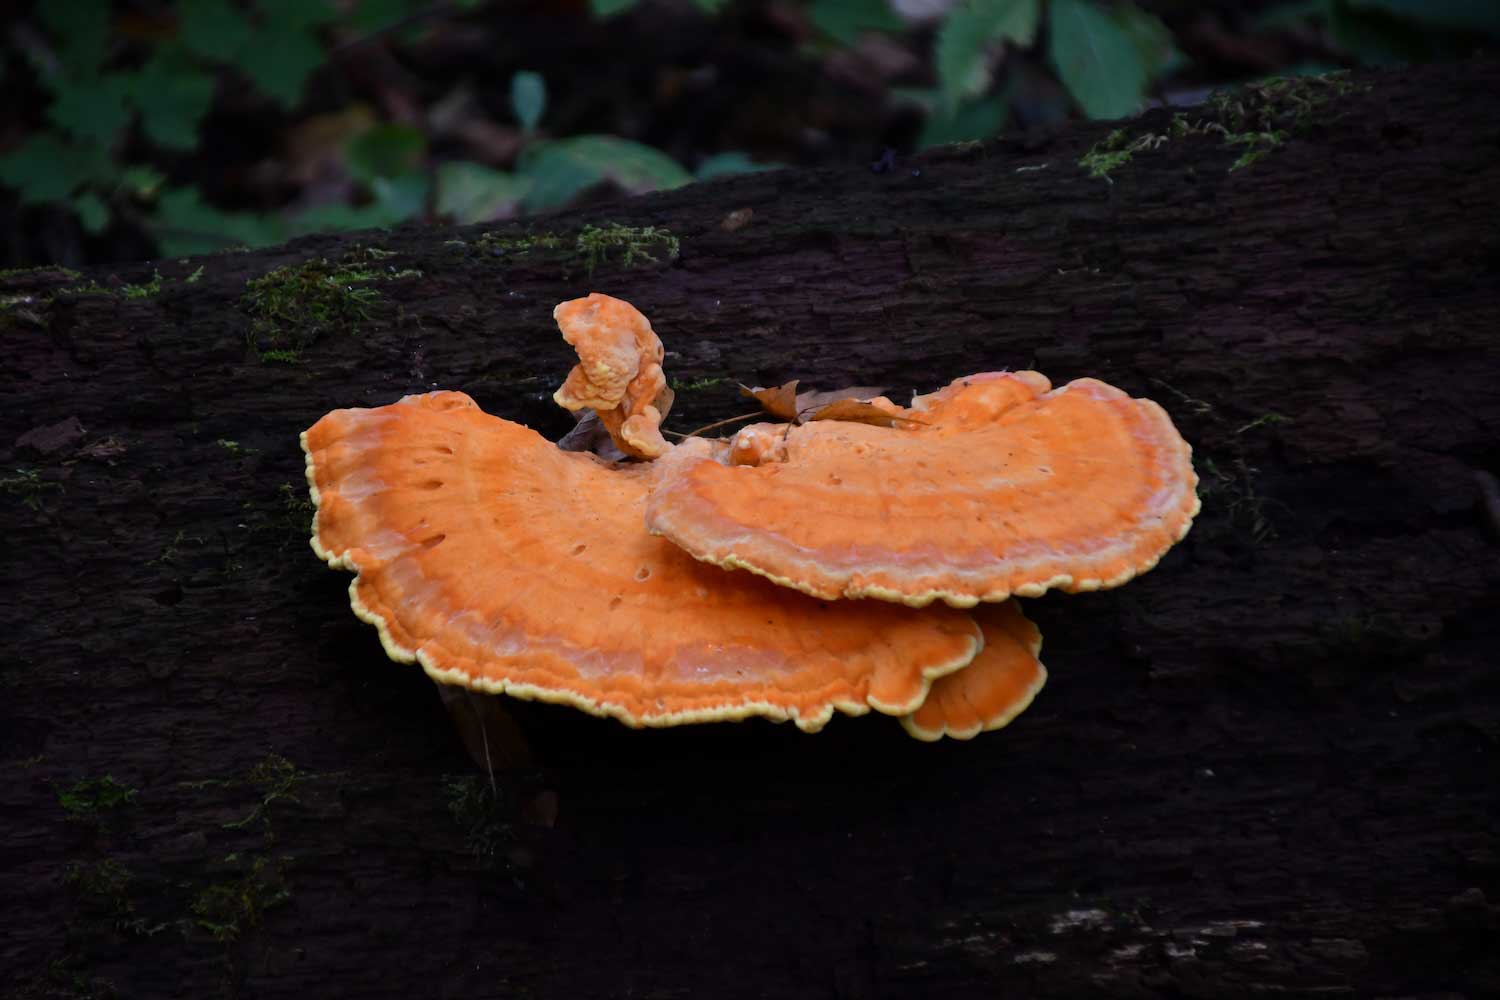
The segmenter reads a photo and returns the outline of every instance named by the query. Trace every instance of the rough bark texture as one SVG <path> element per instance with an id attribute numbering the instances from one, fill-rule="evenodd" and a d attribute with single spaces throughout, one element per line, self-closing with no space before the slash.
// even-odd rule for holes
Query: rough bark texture
<path id="1" fill-rule="evenodd" d="M 281 264 L 344 259 L 354 239 L 314 239 L 268 252 L 160 263 L 160 291 L 38 273 L 3 278 L 5 659 L 0 668 L 0 984 L 19 995 L 686 997 L 1472 995 L 1500 992 L 1500 835 L 1495 807 L 1500 760 L 1500 584 L 1492 474 L 1500 473 L 1498 64 L 1487 61 L 1364 78 L 1322 103 L 1283 105 L 1287 142 L 1233 171 L 1247 145 L 1154 111 L 1123 138 L 1164 135 L 1100 180 L 1077 165 L 1107 126 L 943 150 L 886 171 L 784 172 L 731 180 L 534 223 L 562 247 L 481 245 L 479 230 L 363 234 L 387 274 L 351 328 L 335 324 L 292 365 L 258 358 L 283 333 L 253 331 L 245 284 Z M 465 389 L 487 409 L 557 435 L 570 423 L 548 398 L 570 361 L 549 320 L 553 303 L 593 289 L 630 298 L 667 342 L 679 430 L 738 411 L 733 382 L 877 383 L 925 390 L 977 369 L 1035 367 L 1059 382 L 1090 374 L 1163 402 L 1197 450 L 1205 508 L 1191 535 L 1154 572 L 1118 591 L 1029 603 L 1046 637 L 1051 684 L 1012 728 L 965 744 L 918 745 L 882 716 L 836 720 L 818 737 L 763 723 L 644 733 L 549 706 L 515 706 L 538 763 L 530 780 L 508 776 L 497 808 L 420 671 L 391 664 L 347 605 L 347 579 L 308 552 L 299 432 L 330 407 L 380 404 L 432 385 Z M 618 249 L 588 275 L 573 234 L 603 221 L 664 226 L 682 239 L 679 258 L 626 262 Z M 1229 107 L 1187 113 L 1245 135 Z"/>

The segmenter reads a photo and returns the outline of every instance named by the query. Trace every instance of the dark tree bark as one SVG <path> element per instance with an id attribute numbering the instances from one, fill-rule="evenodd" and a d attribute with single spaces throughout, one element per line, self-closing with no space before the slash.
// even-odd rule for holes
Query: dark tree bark
<path id="1" fill-rule="evenodd" d="M 479 229 L 365 234 L 80 278 L 39 272 L 3 278 L 5 655 L 0 723 L 0 981 L 17 996 L 790 996 L 1492 995 L 1500 989 L 1500 844 L 1495 807 L 1500 762 L 1499 369 L 1499 64 L 1489 61 L 1249 93 L 1216 108 L 1151 112 L 1111 140 L 1108 125 L 944 150 L 887 169 L 768 173 L 555 217 L 484 240 Z M 552 304 L 592 289 L 627 297 L 650 317 L 668 345 L 680 430 L 738 411 L 733 382 L 931 388 L 978 369 L 1036 367 L 1058 383 L 1089 374 L 1163 402 L 1195 448 L 1205 504 L 1193 532 L 1154 572 L 1118 591 L 1029 602 L 1046 638 L 1051 684 L 1014 726 L 967 743 L 917 744 L 883 717 L 837 718 L 817 737 L 760 722 L 642 733 L 556 707 L 515 704 L 536 771 L 506 778 L 496 806 L 420 671 L 390 663 L 347 605 L 347 579 L 308 552 L 300 432 L 331 407 L 382 404 L 433 385 L 467 390 L 485 408 L 558 436 L 570 423 L 548 398 L 571 362 L 549 319 Z M 279 327 L 245 295 L 272 268 L 326 258 L 370 295 L 336 298 L 296 364 L 263 358 L 311 339 L 314 324 Z M 655 262 L 608 248 L 590 274 L 576 234 L 607 223 L 666 227 L 682 245 L 646 240 Z M 1089 150 L 1134 153 L 1099 179 L 1078 164 Z"/>

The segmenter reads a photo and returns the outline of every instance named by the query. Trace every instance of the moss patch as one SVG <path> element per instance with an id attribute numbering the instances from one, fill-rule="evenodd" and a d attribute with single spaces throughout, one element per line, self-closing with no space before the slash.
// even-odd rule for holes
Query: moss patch
<path id="1" fill-rule="evenodd" d="M 65 955 L 51 960 L 44 972 L 13 984 L 14 993 L 8 994 L 18 1000 L 109 1000 L 119 995 L 111 981 L 94 976 L 76 957 Z"/>
<path id="2" fill-rule="evenodd" d="M 305 350 L 327 334 L 353 331 L 369 318 L 371 307 L 382 298 L 374 283 L 422 275 L 420 271 L 375 267 L 394 252 L 355 246 L 336 263 L 323 258 L 299 264 L 280 267 L 248 282 L 241 304 L 253 318 L 247 344 L 262 362 L 297 363 Z"/>
<path id="3" fill-rule="evenodd" d="M 269 503 L 247 500 L 242 505 L 246 525 L 252 535 L 263 542 L 274 542 L 277 548 L 283 550 L 294 544 L 306 544 L 311 534 L 311 528 L 316 509 L 309 496 L 306 485 L 283 483 L 277 489 L 274 502 Z"/>
<path id="4" fill-rule="evenodd" d="M 1279 533 L 1271 515 L 1272 507 L 1286 509 L 1284 505 L 1267 497 L 1258 490 L 1257 481 L 1260 471 L 1240 455 L 1222 465 L 1206 455 L 1199 463 L 1204 473 L 1200 478 L 1199 495 L 1205 505 L 1212 503 L 1226 510 L 1232 527 L 1252 546 L 1257 547 L 1277 538 Z"/>
<path id="5" fill-rule="evenodd" d="M 0 491 L 17 499 L 30 510 L 39 512 L 44 509 L 46 493 L 51 492 L 63 492 L 62 484 L 43 479 L 38 469 L 30 468 L 18 468 L 13 470 L 13 475 L 0 478 Z"/>
<path id="6" fill-rule="evenodd" d="M 120 932 L 141 937 L 150 937 L 168 928 L 167 922 L 152 922 L 138 912 L 130 896 L 130 886 L 135 876 L 126 868 L 110 857 L 96 862 L 70 864 L 64 876 L 64 882 L 81 907 L 83 920 L 107 925 Z"/>
<path id="7" fill-rule="evenodd" d="M 473 244 L 478 250 L 499 256 L 526 256 L 538 250 L 554 250 L 563 246 L 563 239 L 553 233 L 508 235 L 492 232 L 486 232 Z M 456 248 L 466 248 L 467 244 L 458 240 L 447 243 Z"/>
<path id="8" fill-rule="evenodd" d="M 1128 129 L 1115 129 L 1104 139 L 1094 145 L 1077 163 L 1088 171 L 1090 176 L 1112 182 L 1111 173 L 1128 163 L 1135 153 L 1152 149 L 1167 141 L 1167 137 L 1149 133 L 1133 136 Z"/>
<path id="9" fill-rule="evenodd" d="M 680 255 L 680 240 L 664 228 L 652 226 L 644 227 L 629 227 L 611 223 L 603 227 L 587 226 L 577 236 L 575 247 L 582 258 L 588 273 L 592 274 L 597 266 L 611 260 L 626 268 L 642 263 L 659 263 L 658 253 L 668 260 L 674 260 Z"/>
<path id="10" fill-rule="evenodd" d="M 58 290 L 58 294 L 82 297 L 98 295 L 105 296 L 110 294 L 112 290 L 100 284 L 95 280 L 91 280 L 85 283 L 64 287 Z"/>
<path id="11" fill-rule="evenodd" d="M 189 906 L 195 925 L 221 943 L 233 942 L 246 932 L 259 927 L 266 912 L 290 901 L 291 893 L 286 881 L 283 862 L 261 855 L 246 860 L 236 853 L 224 858 L 226 863 L 243 867 L 238 877 L 209 885 L 198 892 Z"/>
<path id="12" fill-rule="evenodd" d="M 304 776 L 297 766 L 280 755 L 271 753 L 255 765 L 247 776 L 250 783 L 260 791 L 262 797 L 260 803 L 243 819 L 223 824 L 225 829 L 242 829 L 258 821 L 268 822 L 265 811 L 278 801 L 297 801 L 293 792 L 296 785 Z"/>
<path id="13" fill-rule="evenodd" d="M 0 281 L 4 281 L 21 278 L 60 276 L 71 280 L 75 280 L 81 277 L 81 273 L 71 268 L 55 265 L 42 265 L 37 267 L 22 268 L 0 269 Z"/>
<path id="14" fill-rule="evenodd" d="M 163 279 L 159 271 L 154 271 L 152 279 L 148 282 L 140 284 L 125 284 L 120 289 L 120 294 L 127 299 L 135 299 L 144 298 L 156 295 L 161 291 Z"/>
<path id="15" fill-rule="evenodd" d="M 676 392 L 700 391 L 733 382 L 729 377 L 706 377 L 690 381 L 684 381 L 675 379 L 671 381 L 671 388 Z"/>
<path id="16" fill-rule="evenodd" d="M 514 840 L 512 828 L 506 820 L 500 801 L 492 787 L 482 778 L 477 776 L 450 776 L 444 780 L 444 790 L 450 814 L 464 832 L 466 845 L 481 866 L 491 869 L 504 866 L 503 850 Z"/>
<path id="17" fill-rule="evenodd" d="M 653 226 L 638 227 L 609 223 L 603 226 L 587 225 L 572 239 L 552 233 L 520 234 L 484 233 L 473 245 L 480 251 L 503 258 L 539 258 L 549 251 L 564 267 L 581 264 L 589 276 L 601 265 L 613 263 L 626 268 L 676 259 L 680 253 L 680 240 L 666 228 Z M 461 241 L 449 241 L 449 245 L 464 249 L 468 246 Z"/>
<path id="18" fill-rule="evenodd" d="M 220 438 L 216 439 L 215 443 L 226 452 L 233 456 L 242 457 L 258 453 L 258 449 L 248 447 L 241 445 L 238 441 Z"/>
<path id="19" fill-rule="evenodd" d="M 179 529 L 172 540 L 161 551 L 155 559 L 148 561 L 147 565 L 176 566 L 183 560 L 184 550 L 189 544 L 200 548 L 206 541 L 203 536 L 189 534 L 186 529 Z"/>
<path id="20" fill-rule="evenodd" d="M 1285 144 L 1294 135 L 1308 131 L 1324 105 L 1357 89 L 1346 73 L 1339 72 L 1318 76 L 1274 77 L 1231 91 L 1215 91 L 1203 107 L 1208 112 L 1196 118 L 1185 112 L 1175 113 L 1163 133 L 1117 129 L 1091 147 L 1077 162 L 1090 176 L 1113 183 L 1112 174 L 1131 161 L 1135 154 L 1154 150 L 1170 141 L 1198 136 L 1216 136 L 1223 145 L 1241 150 L 1228 169 L 1229 173 L 1248 167 Z"/>
<path id="21" fill-rule="evenodd" d="M 120 809 L 134 802 L 137 791 L 118 782 L 109 774 L 99 778 L 88 778 L 77 781 L 68 788 L 57 790 L 58 804 L 74 818 L 86 821 L 97 821 L 100 817 Z"/>

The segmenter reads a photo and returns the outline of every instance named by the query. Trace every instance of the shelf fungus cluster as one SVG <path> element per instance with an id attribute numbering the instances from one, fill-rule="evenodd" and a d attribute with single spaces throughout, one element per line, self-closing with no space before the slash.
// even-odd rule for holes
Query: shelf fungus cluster
<path id="1" fill-rule="evenodd" d="M 554 315 L 580 360 L 554 398 L 568 410 L 592 410 L 629 462 L 563 449 L 521 425 L 486 413 L 460 391 L 414 394 L 382 408 L 333 410 L 301 436 L 316 515 L 311 546 L 330 566 L 354 572 L 350 601 L 396 661 L 417 662 L 439 683 L 574 706 L 634 726 L 666 726 L 763 716 L 816 732 L 837 712 L 893 714 L 918 739 L 967 738 L 1004 725 L 1027 707 L 1045 681 L 1040 635 L 1012 598 L 1114 587 L 1151 568 L 1187 531 L 1198 507 L 1189 448 L 1159 406 L 1088 378 L 1055 389 L 1036 372 L 988 373 L 962 378 L 903 407 L 878 397 L 866 406 L 894 419 L 750 425 L 727 440 L 665 441 L 659 426 L 672 401 L 662 370 L 663 347 L 645 317 L 625 302 L 597 293 L 558 305 Z"/>

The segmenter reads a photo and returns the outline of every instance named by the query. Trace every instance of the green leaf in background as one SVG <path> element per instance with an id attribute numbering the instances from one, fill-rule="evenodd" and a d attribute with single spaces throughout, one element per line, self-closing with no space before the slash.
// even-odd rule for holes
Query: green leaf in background
<path id="1" fill-rule="evenodd" d="M 237 64 L 262 91 L 289 107 L 295 106 L 300 100 L 303 88 L 309 75 L 325 61 L 325 49 L 311 29 L 295 25 L 269 22 L 254 32 Z"/>
<path id="2" fill-rule="evenodd" d="M 1119 27 L 1134 41 L 1144 64 L 1148 83 L 1152 79 L 1171 71 L 1184 61 L 1174 42 L 1171 32 L 1159 17 L 1132 4 L 1123 4 L 1114 8 L 1111 13 Z"/>
<path id="3" fill-rule="evenodd" d="M 1051 0 L 1049 55 L 1061 81 L 1089 117 L 1096 119 L 1113 119 L 1132 115 L 1138 110 L 1148 77 L 1145 62 L 1135 41 L 1110 15 L 1086 0 Z"/>
<path id="4" fill-rule="evenodd" d="M 809 11 L 812 22 L 821 31 L 842 45 L 853 46 L 862 34 L 869 31 L 899 33 L 905 25 L 885 0 L 814 0 Z"/>
<path id="5" fill-rule="evenodd" d="M 438 193 L 436 206 L 438 213 L 462 224 L 491 221 L 512 216 L 531 185 L 531 180 L 468 161 L 442 163 L 437 172 Z"/>
<path id="6" fill-rule="evenodd" d="M 99 196 L 92 192 L 85 192 L 71 200 L 72 206 L 79 216 L 82 225 L 88 233 L 96 235 L 103 231 L 108 225 L 110 218 L 109 208 Z"/>
<path id="7" fill-rule="evenodd" d="M 518 71 L 512 76 L 510 90 L 511 107 L 522 127 L 528 132 L 534 131 L 545 110 L 547 97 L 546 83 L 539 73 L 527 71 Z"/>
<path id="8" fill-rule="evenodd" d="M 211 105 L 216 88 L 216 78 L 197 66 L 183 51 L 163 46 L 131 80 L 131 98 L 141 114 L 143 131 L 152 142 L 170 149 L 191 149 L 198 143 L 198 127 Z"/>
<path id="9" fill-rule="evenodd" d="M 676 187 L 689 183 L 692 179 L 686 170 L 665 154 L 650 147 L 610 135 L 587 135 L 527 145 L 518 160 L 517 172 L 533 182 L 523 201 L 523 207 L 532 212 L 542 211 L 564 205 L 582 191 L 606 180 L 612 181 L 631 194 Z"/>
<path id="10" fill-rule="evenodd" d="M 637 4 L 641 0 L 588 0 L 588 5 L 594 14 L 595 18 L 611 18 L 618 13 L 623 13 Z M 693 0 L 693 6 L 705 13 L 716 13 L 730 0 Z"/>
<path id="11" fill-rule="evenodd" d="M 264 24 L 276 24 L 299 28 L 311 28 L 332 22 L 338 18 L 339 12 L 331 0 L 255 0 L 255 6 Z"/>
<path id="12" fill-rule="evenodd" d="M 983 99 L 962 102 L 949 111 L 940 106 L 932 111 L 927 118 L 916 144 L 917 151 L 939 145 L 957 142 L 986 139 L 998 133 L 1003 127 L 1007 118 L 1006 102 L 997 96 Z"/>
<path id="13" fill-rule="evenodd" d="M 157 214 L 148 226 L 165 256 L 185 256 L 213 252 L 238 244 L 254 247 L 269 245 L 283 241 L 287 231 L 279 218 L 222 211 L 204 203 L 197 189 L 192 186 L 165 191 L 157 203 Z"/>
<path id="14" fill-rule="evenodd" d="M 351 175 L 357 180 L 369 184 L 380 178 L 390 179 L 413 174 L 421 170 L 426 150 L 426 138 L 421 129 L 408 125 L 389 123 L 370 128 L 351 139 L 345 149 L 347 166 Z"/>
<path id="15" fill-rule="evenodd" d="M 413 4 L 408 0 L 358 0 L 354 8 L 346 13 L 342 25 L 359 34 L 388 30 L 411 15 Z"/>
<path id="16" fill-rule="evenodd" d="M 166 179 L 164 174 L 151 165 L 135 165 L 125 169 L 120 176 L 120 188 L 133 196 L 142 197 L 154 197 Z"/>
<path id="17" fill-rule="evenodd" d="M 1040 13 L 1040 0 L 968 0 L 951 10 L 937 32 L 934 50 L 934 61 L 943 98 L 951 105 L 964 97 L 975 96 L 987 89 L 990 82 L 988 52 L 999 41 L 1010 41 L 1021 47 L 1029 46 L 1035 39 Z"/>
<path id="18" fill-rule="evenodd" d="M 212 62 L 234 62 L 243 49 L 252 32 L 250 22 L 238 7 L 226 0 L 192 0 L 180 6 L 178 39 L 188 51 Z"/>
<path id="19" fill-rule="evenodd" d="M 386 207 L 375 204 L 356 206 L 340 202 L 315 206 L 293 215 L 285 217 L 282 221 L 285 228 L 283 239 L 314 233 L 343 232 L 383 227 L 390 224 L 389 217 L 391 213 Z"/>
<path id="20" fill-rule="evenodd" d="M 603 19 L 617 15 L 635 6 L 638 0 L 590 0 L 590 7 L 595 17 Z"/>
<path id="21" fill-rule="evenodd" d="M 376 211 L 374 225 L 389 226 L 406 221 L 422 213 L 425 209 L 430 182 L 426 176 L 409 174 L 402 176 L 376 178 L 370 184 L 373 200 L 372 206 Z"/>
<path id="22" fill-rule="evenodd" d="M 24 205 L 65 200 L 76 190 L 86 185 L 107 183 L 114 175 L 116 169 L 106 148 L 93 144 L 75 144 L 66 142 L 54 134 L 45 132 L 34 135 L 20 146 L 0 157 L 0 182 L 17 190 Z"/>
<path id="23" fill-rule="evenodd" d="M 757 172 L 778 169 L 778 165 L 754 163 L 744 152 L 730 151 L 712 155 L 702 160 L 695 172 L 696 179 L 701 181 L 723 176 Z"/>
<path id="24" fill-rule="evenodd" d="M 111 8 L 108 0 L 45 0 L 37 5 L 37 13 L 52 34 L 66 75 L 79 76 L 94 76 L 103 64 L 110 28 Z"/>
<path id="25" fill-rule="evenodd" d="M 952 106 L 962 99 L 982 93 L 991 83 L 989 62 L 987 57 L 990 41 L 981 28 L 973 3 L 966 3 L 952 9 L 938 30 L 934 42 L 934 62 L 940 89 L 945 104 Z"/>
<path id="26" fill-rule="evenodd" d="M 78 139 L 103 145 L 109 144 L 130 119 L 126 101 L 129 88 L 127 78 L 119 74 L 111 74 L 101 77 L 71 77 L 61 80 L 48 111 L 49 118 L 58 127 Z"/>

